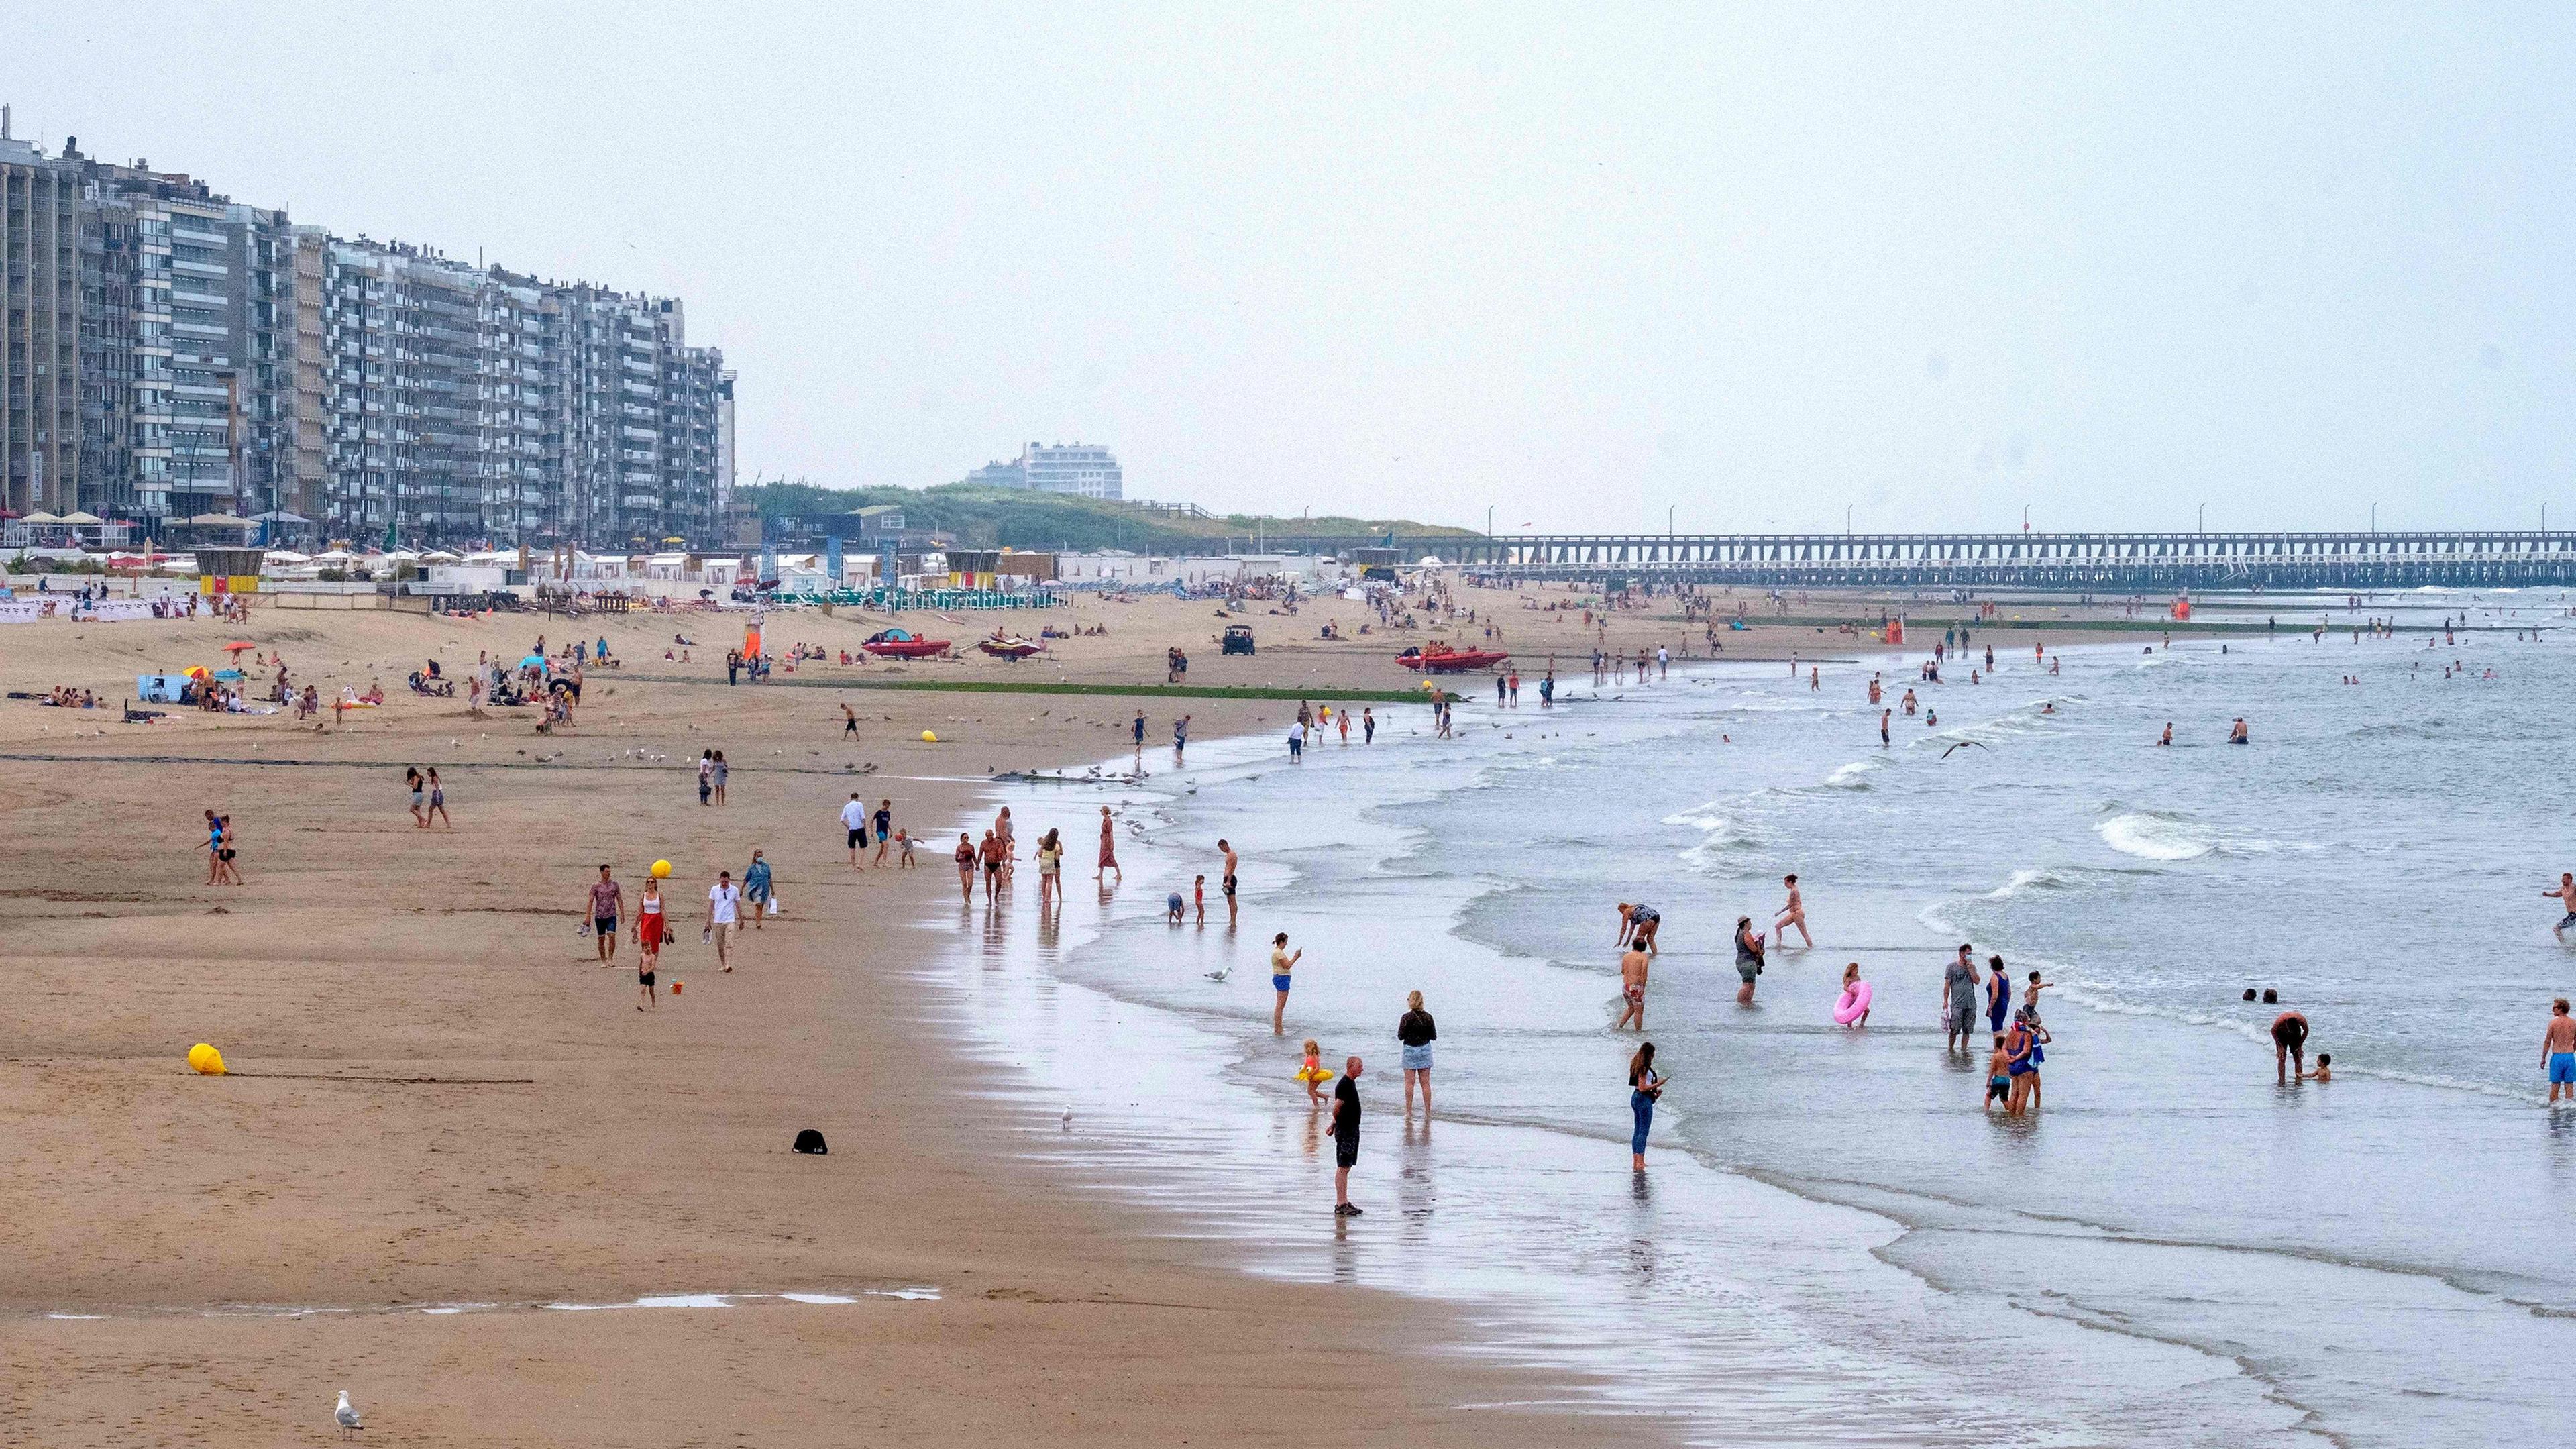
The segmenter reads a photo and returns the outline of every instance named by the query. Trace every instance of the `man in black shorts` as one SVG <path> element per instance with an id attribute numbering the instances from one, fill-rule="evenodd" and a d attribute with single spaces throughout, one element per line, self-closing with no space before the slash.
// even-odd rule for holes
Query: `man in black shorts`
<path id="1" fill-rule="evenodd" d="M 2282 1013 L 2272 1025 L 2271 1035 L 2276 1045 L 2276 1079 L 2285 1084 L 2293 1070 L 2304 1073 L 2304 1046 L 2308 1033 L 2308 1023 L 2302 1014 L 2292 1011 Z"/>
<path id="2" fill-rule="evenodd" d="M 1222 889 L 1228 910 L 1229 925 L 1235 922 L 1237 914 L 1237 879 L 1238 857 L 1227 840 L 1221 838 L 1217 843 L 1223 856 Z"/>
<path id="3" fill-rule="evenodd" d="M 1330 1128 L 1335 1144 L 1336 1163 L 1335 1178 L 1337 1216 L 1360 1216 L 1363 1210 L 1348 1200 L 1348 1175 L 1357 1160 L 1362 1106 L 1355 1085 L 1363 1070 L 1363 1060 L 1356 1055 L 1346 1059 L 1345 1072 L 1336 1086 Z"/>

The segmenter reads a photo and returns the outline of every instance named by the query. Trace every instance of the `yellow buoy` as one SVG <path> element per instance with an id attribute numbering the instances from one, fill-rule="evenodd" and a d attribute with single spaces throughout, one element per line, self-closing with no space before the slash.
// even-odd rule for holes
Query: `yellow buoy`
<path id="1" fill-rule="evenodd" d="M 191 1047 L 187 1054 L 188 1064 L 199 1074 L 216 1075 L 226 1074 L 226 1068 L 221 1053 L 213 1045 L 201 1042 Z"/>
<path id="2" fill-rule="evenodd" d="M 665 859 L 654 861 L 650 869 L 651 875 L 658 880 L 669 877 L 672 871 L 672 865 Z"/>
<path id="3" fill-rule="evenodd" d="M 922 731 L 920 738 L 924 743 L 937 743 L 937 737 L 934 731 L 926 729 Z"/>

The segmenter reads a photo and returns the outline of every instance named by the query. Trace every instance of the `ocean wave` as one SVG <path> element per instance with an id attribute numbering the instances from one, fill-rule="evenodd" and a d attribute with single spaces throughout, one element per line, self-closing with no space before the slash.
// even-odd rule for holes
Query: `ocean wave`
<path id="1" fill-rule="evenodd" d="M 2106 845 L 2121 853 L 2161 863 L 2181 862 L 2214 854 L 2236 857 L 2271 854 L 2284 848 L 2280 843 L 2257 837 L 2232 835 L 2184 817 L 2152 810 L 2122 812 L 2096 826 L 2096 831 Z"/>
<path id="2" fill-rule="evenodd" d="M 1866 777 L 1870 773 L 1884 767 L 1884 757 L 1872 756 L 1850 762 L 1836 768 L 1826 778 L 1824 784 L 1830 787 L 1845 789 L 1872 789 Z"/>
<path id="3" fill-rule="evenodd" d="M 2075 872 L 2048 868 L 2016 870 L 2005 884 L 1986 894 L 1986 900 L 2007 900 L 2033 889 L 2059 889 L 2073 883 L 2077 877 Z"/>
<path id="4" fill-rule="evenodd" d="M 2220 1030 L 2258 1046 L 2272 1046 L 2268 1023 L 2212 1011 L 2174 1010 L 2119 1000 L 2099 983 L 2087 982 L 2077 985 L 2060 982 L 2051 989 L 2070 1003 L 2098 1013 L 2158 1019 Z M 2497 1085 L 2441 1075 L 2374 1067 L 2348 1060 L 2349 1048 L 2328 1048 L 2347 1057 L 2335 1064 L 2336 1075 L 2362 1077 L 2472 1093 L 2516 1101 L 2529 1100 L 2527 1095 Z M 2311 1062 L 2318 1042 L 2311 1037 Z"/>

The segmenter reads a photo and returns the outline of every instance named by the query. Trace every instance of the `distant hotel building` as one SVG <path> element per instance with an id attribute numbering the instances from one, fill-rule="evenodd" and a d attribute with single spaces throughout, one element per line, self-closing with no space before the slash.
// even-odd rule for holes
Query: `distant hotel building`
<path id="1" fill-rule="evenodd" d="M 427 249 L 291 225 L 286 213 L 234 203 L 185 175 L 99 162 L 68 141 L 56 158 L 7 137 L 0 120 L 0 248 L 6 279 L 0 315 L 0 506 L 21 513 L 86 511 L 157 532 L 200 513 L 300 515 L 326 536 L 436 543 L 577 543 L 608 547 L 714 543 L 732 486 L 734 378 L 717 350 L 688 345 L 681 302 L 463 264 Z"/>
<path id="2" fill-rule="evenodd" d="M 993 462 L 970 472 L 962 482 L 983 486 L 1053 492 L 1112 500 L 1123 498 L 1123 473 L 1114 455 L 1107 448 L 1079 443 L 1068 445 L 1043 445 L 1032 440 L 1017 460 Z"/>

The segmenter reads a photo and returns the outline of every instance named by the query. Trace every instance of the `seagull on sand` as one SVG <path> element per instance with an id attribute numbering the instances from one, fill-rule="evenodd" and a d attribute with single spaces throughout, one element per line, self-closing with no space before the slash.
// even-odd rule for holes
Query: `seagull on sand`
<path id="1" fill-rule="evenodd" d="M 337 1404 L 333 1416 L 336 1424 L 345 1434 L 362 1429 L 363 1425 L 359 1415 L 350 1403 L 348 1390 L 344 1388 L 339 1391 Z"/>

